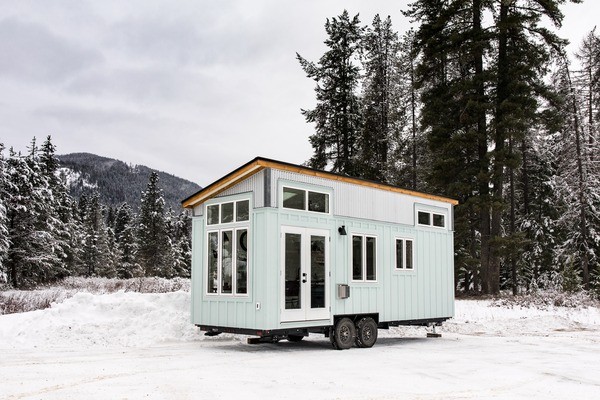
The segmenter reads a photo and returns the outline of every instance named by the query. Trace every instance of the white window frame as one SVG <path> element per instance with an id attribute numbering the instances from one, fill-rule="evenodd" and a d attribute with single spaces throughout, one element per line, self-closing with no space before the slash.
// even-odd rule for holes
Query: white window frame
<path id="1" fill-rule="evenodd" d="M 419 209 L 417 209 L 415 219 L 416 217 L 416 224 L 419 226 L 425 226 L 437 229 L 447 229 L 447 224 L 448 216 L 444 213 L 427 210 Z M 423 224 L 419 222 L 419 213 L 424 213 L 429 215 L 430 224 Z M 433 224 L 433 219 L 434 215 L 438 215 L 443 217 L 444 221 L 444 225 L 442 226 L 437 226 Z"/>
<path id="2" fill-rule="evenodd" d="M 416 270 L 415 255 L 415 239 L 411 237 L 396 236 L 394 240 L 393 248 L 394 260 L 394 271 L 401 271 L 412 272 Z M 407 268 L 406 265 L 407 256 L 406 249 L 406 242 L 411 240 L 412 244 L 412 268 Z M 402 246 L 404 260 L 403 258 L 402 262 L 402 267 L 398 268 L 397 252 L 396 250 L 398 241 L 402 241 Z"/>
<path id="3" fill-rule="evenodd" d="M 348 235 L 350 242 L 349 248 L 350 256 L 349 254 L 350 266 L 350 274 L 352 283 L 366 283 L 370 284 L 378 282 L 379 274 L 379 258 L 378 245 L 379 239 L 377 235 L 353 232 L 355 233 L 349 232 Z M 353 266 L 354 262 L 353 247 L 353 238 L 354 236 L 362 237 L 362 279 L 358 280 L 354 279 Z M 374 264 L 375 272 L 375 280 L 371 280 L 367 279 L 367 255 L 366 248 L 367 250 L 366 238 L 371 238 L 375 239 L 375 266 Z"/>
<path id="4" fill-rule="evenodd" d="M 331 201 L 332 197 L 331 193 L 326 191 L 320 190 L 308 189 L 304 187 L 301 187 L 288 184 L 283 184 L 281 187 L 280 197 L 281 201 L 280 201 L 282 209 L 307 212 L 316 214 L 317 215 L 331 215 L 332 210 L 332 206 Z M 304 191 L 305 205 L 304 209 L 289 208 L 284 206 L 284 192 L 285 188 Z M 328 208 L 327 212 L 313 211 L 309 209 L 309 192 L 326 195 L 328 199 L 327 204 L 328 204 Z"/>
<path id="5" fill-rule="evenodd" d="M 224 296 L 222 297 L 247 298 L 250 296 L 251 284 L 251 248 L 252 232 L 251 228 L 252 208 L 252 198 L 246 195 L 245 196 L 235 197 L 207 203 L 204 206 L 204 223 L 205 227 L 203 271 L 205 283 L 204 294 L 211 297 Z M 233 243 L 232 246 L 232 289 L 231 293 L 222 293 L 222 236 L 224 231 L 231 231 Z M 246 293 L 237 294 L 237 232 L 244 229 L 247 231 L 246 268 Z M 210 233 L 216 232 L 218 236 L 217 275 L 217 293 L 210 292 L 208 275 L 209 269 L 209 241 Z M 222 204 L 233 203 L 233 221 L 224 223 L 221 223 L 222 210 Z M 248 201 L 248 220 L 237 221 L 237 204 L 244 201 Z M 219 205 L 219 223 L 215 224 L 208 224 L 208 207 Z"/>
<path id="6" fill-rule="evenodd" d="M 205 225 L 212 228 L 217 226 L 244 223 L 248 223 L 250 219 L 251 209 L 251 203 L 250 198 L 239 198 L 241 199 L 236 199 L 218 202 L 206 204 L 205 207 Z M 222 214 L 223 216 L 222 210 L 223 204 L 233 203 L 233 220 L 230 222 L 221 223 Z M 237 221 L 237 214 L 238 202 L 242 202 L 244 201 L 248 201 L 248 220 Z M 208 219 L 208 208 L 212 206 L 218 206 L 219 212 L 219 222 L 215 224 L 209 224 Z"/>

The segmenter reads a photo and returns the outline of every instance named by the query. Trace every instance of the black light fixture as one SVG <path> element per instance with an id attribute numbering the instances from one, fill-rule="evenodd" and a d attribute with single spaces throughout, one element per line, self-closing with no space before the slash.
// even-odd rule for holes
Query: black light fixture
<path id="1" fill-rule="evenodd" d="M 345 230 L 345 225 L 342 225 L 342 226 L 338 228 L 338 230 L 339 234 L 343 236 L 347 235 L 346 228 Z"/>

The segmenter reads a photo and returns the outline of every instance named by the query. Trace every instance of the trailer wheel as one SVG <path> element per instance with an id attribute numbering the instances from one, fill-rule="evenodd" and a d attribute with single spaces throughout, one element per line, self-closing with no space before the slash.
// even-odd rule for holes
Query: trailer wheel
<path id="1" fill-rule="evenodd" d="M 374 318 L 366 317 L 358 321 L 356 325 L 356 346 L 360 348 L 369 348 L 373 346 L 377 340 L 378 334 L 378 328 L 376 322 L 372 319 Z"/>
<path id="2" fill-rule="evenodd" d="M 353 322 L 348 318 L 343 318 L 338 321 L 333 329 L 333 334 L 330 338 L 332 344 L 335 349 L 340 350 L 349 349 L 354 344 L 356 337 L 356 329 Z"/>
<path id="3" fill-rule="evenodd" d="M 299 342 L 305 337 L 302 335 L 291 335 L 291 334 L 287 336 L 287 340 L 291 342 Z"/>

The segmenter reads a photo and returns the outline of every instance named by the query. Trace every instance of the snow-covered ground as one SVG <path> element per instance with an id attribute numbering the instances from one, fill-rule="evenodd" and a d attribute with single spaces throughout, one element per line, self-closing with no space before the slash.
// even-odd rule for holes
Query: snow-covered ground
<path id="1" fill-rule="evenodd" d="M 299 343 L 281 342 L 274 344 L 248 345 L 245 337 L 232 335 L 205 337 L 188 323 L 189 293 L 181 292 L 149 294 L 127 292 L 99 295 L 80 293 L 46 310 L 0 316 L 0 398 L 17 399 L 339 399 L 600 399 L 600 310 L 596 308 L 551 308 L 547 309 L 490 307 L 491 301 L 462 300 L 456 302 L 456 317 L 441 328 L 442 338 L 426 339 L 424 328 L 399 328 L 380 332 L 380 338 L 373 349 L 332 350 L 328 340 L 321 335 L 314 335 Z"/>

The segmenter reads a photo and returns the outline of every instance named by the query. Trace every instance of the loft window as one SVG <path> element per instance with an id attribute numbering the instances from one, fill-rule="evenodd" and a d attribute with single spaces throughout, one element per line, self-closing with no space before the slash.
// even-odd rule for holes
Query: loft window
<path id="1" fill-rule="evenodd" d="M 352 235 L 352 280 L 358 282 L 363 282 L 376 281 L 376 238 L 372 236 L 362 235 Z"/>
<path id="2" fill-rule="evenodd" d="M 289 187 L 283 187 L 283 208 L 293 209 L 307 211 L 323 213 L 329 213 L 329 194 L 325 193 L 301 189 Z"/>
<path id="3" fill-rule="evenodd" d="M 442 228 L 446 227 L 445 215 L 433 212 L 425 211 L 418 211 L 417 219 L 418 225 L 430 226 Z"/>

